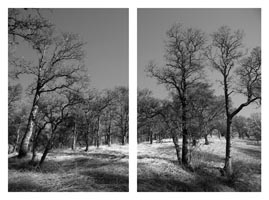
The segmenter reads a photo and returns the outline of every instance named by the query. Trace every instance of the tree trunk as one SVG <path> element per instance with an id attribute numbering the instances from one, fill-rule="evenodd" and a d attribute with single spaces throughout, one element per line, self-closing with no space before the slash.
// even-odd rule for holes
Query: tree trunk
<path id="1" fill-rule="evenodd" d="M 99 148 L 100 144 L 100 140 L 98 135 L 96 138 L 96 147 Z"/>
<path id="2" fill-rule="evenodd" d="M 107 131 L 106 139 L 106 143 L 110 148 L 111 144 L 111 120 L 110 118 L 109 125 Z"/>
<path id="3" fill-rule="evenodd" d="M 244 139 L 244 132 L 245 130 L 243 128 L 243 132 L 239 131 L 239 137 L 240 139 Z"/>
<path id="4" fill-rule="evenodd" d="M 52 144 L 53 140 L 52 142 L 53 135 L 53 131 L 50 139 L 49 139 L 45 149 L 39 163 L 39 166 L 41 166 L 45 160 L 46 157 L 49 152 L 49 151 L 52 147 Z"/>
<path id="5" fill-rule="evenodd" d="M 231 134 L 230 129 L 231 125 L 231 121 L 228 117 L 227 120 L 227 121 L 226 125 L 227 123 L 226 136 L 226 149 L 225 164 L 224 169 L 226 173 L 227 176 L 230 176 L 232 173 L 232 166 L 231 149 Z"/>
<path id="6" fill-rule="evenodd" d="M 92 131 L 93 135 L 91 135 L 90 139 L 91 137 L 91 143 L 90 141 L 91 146 L 95 146 L 96 141 L 95 137 L 94 133 L 95 135 L 94 131 Z"/>
<path id="7" fill-rule="evenodd" d="M 225 160 L 224 171 L 225 171 L 227 176 L 230 176 L 232 173 L 232 167 L 231 150 L 231 125 L 232 119 L 230 115 L 229 108 L 229 100 L 228 87 L 227 78 L 225 75 L 224 80 L 224 90 L 225 102 L 226 120 L 226 153 Z"/>
<path id="8" fill-rule="evenodd" d="M 32 157 L 31 162 L 34 163 L 36 156 L 36 145 L 33 145 L 32 153 Z"/>
<path id="9" fill-rule="evenodd" d="M 122 135 L 121 142 L 122 145 L 125 145 L 125 135 Z"/>
<path id="10" fill-rule="evenodd" d="M 39 164 L 39 166 L 41 166 L 45 160 L 46 157 L 49 152 L 50 149 L 48 145 L 47 145 L 44 151 L 40 161 Z"/>
<path id="11" fill-rule="evenodd" d="M 33 141 L 32 152 L 32 157 L 31 162 L 33 163 L 35 161 L 36 155 L 37 142 L 39 134 L 41 131 L 38 131 L 38 132 Z"/>
<path id="12" fill-rule="evenodd" d="M 100 116 L 98 116 L 98 119 L 96 133 L 96 147 L 99 148 L 100 144 L 100 134 L 99 136 L 100 132 L 99 134 L 100 119 Z"/>
<path id="13" fill-rule="evenodd" d="M 86 146 L 85 150 L 87 153 L 89 145 L 88 140 L 87 138 L 86 140 Z"/>
<path id="14" fill-rule="evenodd" d="M 192 141 L 192 146 L 196 146 L 197 144 L 197 140 L 194 138 Z"/>
<path id="15" fill-rule="evenodd" d="M 72 149 L 74 152 L 76 150 L 77 136 L 76 123 L 74 124 L 73 135 Z"/>
<path id="16" fill-rule="evenodd" d="M 149 129 L 149 140 L 150 144 L 153 144 L 153 134 L 150 128 Z"/>
<path id="17" fill-rule="evenodd" d="M 209 145 L 208 136 L 206 133 L 204 136 L 205 141 L 205 145 Z"/>
<path id="18" fill-rule="evenodd" d="M 19 126 L 17 130 L 16 139 L 16 141 L 14 149 L 15 152 L 18 151 L 19 139 L 20 134 L 20 130 L 21 124 L 19 124 Z"/>
<path id="19" fill-rule="evenodd" d="M 174 136 L 172 137 L 173 141 L 176 151 L 177 160 L 179 164 L 181 164 L 180 151 L 180 147 L 178 143 L 178 137 L 176 136 Z"/>
<path id="20" fill-rule="evenodd" d="M 107 136 L 107 144 L 110 148 L 111 144 L 111 135 L 109 133 Z"/>
<path id="21" fill-rule="evenodd" d="M 188 141 L 188 134 L 186 124 L 187 119 L 186 118 L 186 104 L 184 99 L 182 99 L 182 117 L 181 115 L 182 121 L 182 132 L 183 136 L 182 143 L 182 164 L 186 166 L 189 166 L 190 164 L 189 158 Z"/>
<path id="22" fill-rule="evenodd" d="M 86 146 L 85 151 L 87 152 L 88 151 L 89 141 L 88 136 L 88 132 L 86 132 L 85 135 L 85 142 Z"/>
<path id="23" fill-rule="evenodd" d="M 31 137 L 33 132 L 34 122 L 38 109 L 38 104 L 40 96 L 39 92 L 36 92 L 32 107 L 31 112 L 29 117 L 27 126 L 26 131 L 22 139 L 21 143 L 18 157 L 20 158 L 25 157 L 27 156 L 29 144 Z"/>
<path id="24" fill-rule="evenodd" d="M 150 136 L 150 144 L 153 144 L 153 138 L 151 133 Z"/>
<path id="25" fill-rule="evenodd" d="M 161 143 L 162 143 L 162 139 L 160 131 L 158 137 L 158 142 Z"/>

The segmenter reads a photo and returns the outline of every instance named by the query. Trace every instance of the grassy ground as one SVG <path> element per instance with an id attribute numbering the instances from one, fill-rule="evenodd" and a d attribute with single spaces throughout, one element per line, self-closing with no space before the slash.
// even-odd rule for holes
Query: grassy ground
<path id="1" fill-rule="evenodd" d="M 113 145 L 110 147 L 103 146 L 98 149 L 94 147 L 90 147 L 88 152 L 84 152 L 83 149 L 79 149 L 75 152 L 71 150 L 55 150 L 49 154 L 46 160 L 41 168 L 36 168 L 29 164 L 29 158 L 23 159 L 18 159 L 15 157 L 9 159 L 8 188 L 10 192 L 18 191 L 25 192 L 33 191 L 38 192 L 44 192 L 48 191 L 57 192 L 99 192 L 128 191 L 128 145 L 126 146 Z"/>
<path id="2" fill-rule="evenodd" d="M 142 143 L 138 145 L 138 191 L 172 192 L 173 191 L 209 191 L 213 192 L 222 191 L 261 191 L 261 146 L 254 141 L 233 139 L 232 144 L 232 153 L 234 173 L 229 179 L 221 175 L 220 170 L 224 166 L 225 142 L 224 138 L 219 139 L 209 137 L 210 143 L 209 145 L 202 145 L 203 141 L 193 150 L 192 157 L 192 161 L 193 171 L 184 168 L 178 164 L 174 147 L 172 141 L 165 141 L 162 143 L 155 143 L 151 145 L 147 143 Z"/>

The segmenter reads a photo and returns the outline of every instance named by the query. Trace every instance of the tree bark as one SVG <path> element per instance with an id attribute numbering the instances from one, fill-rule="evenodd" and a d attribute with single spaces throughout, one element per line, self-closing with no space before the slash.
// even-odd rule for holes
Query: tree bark
<path id="1" fill-rule="evenodd" d="M 45 160 L 46 157 L 50 150 L 52 149 L 54 140 L 53 137 L 54 137 L 54 133 L 56 129 L 57 125 L 56 127 L 52 128 L 52 131 L 50 139 L 48 141 L 42 156 L 39 163 L 39 166 L 41 166 Z"/>
<path id="2" fill-rule="evenodd" d="M 40 93 L 37 91 L 34 98 L 33 104 L 30 115 L 29 117 L 27 126 L 26 131 L 22 139 L 19 152 L 18 158 L 26 157 L 28 152 L 28 149 L 30 141 L 33 131 L 35 118 L 38 110 L 38 104 L 40 96 Z"/>
<path id="3" fill-rule="evenodd" d="M 231 148 L 231 136 L 230 129 L 231 125 L 231 121 L 228 117 L 226 124 L 227 124 L 226 135 L 226 149 L 225 164 L 224 169 L 228 177 L 229 176 L 232 174 L 233 171 L 232 168 Z"/>
<path id="4" fill-rule="evenodd" d="M 227 176 L 230 176 L 232 173 L 232 166 L 231 149 L 231 127 L 232 117 L 230 116 L 229 107 L 229 98 L 228 89 L 227 76 L 224 76 L 224 90 L 225 102 L 226 120 L 226 150 L 225 161 L 224 170 Z"/>
<path id="5" fill-rule="evenodd" d="M 153 144 L 153 132 L 151 130 L 150 125 L 148 130 L 149 132 L 149 140 L 150 144 Z"/>
<path id="6" fill-rule="evenodd" d="M 182 144 L 182 164 L 186 166 L 189 166 L 190 164 L 189 157 L 188 140 L 188 135 L 186 123 L 187 119 L 186 118 L 186 105 L 185 98 L 183 98 L 182 101 L 182 117 L 181 115 L 182 121 L 182 131 L 183 135 Z"/>
<path id="7" fill-rule="evenodd" d="M 41 166 L 45 160 L 46 157 L 49 152 L 50 149 L 48 145 L 47 145 L 44 151 L 40 161 L 39 164 L 39 166 Z"/>
<path id="8" fill-rule="evenodd" d="M 122 135 L 121 142 L 122 145 L 125 145 L 125 135 Z"/>
<path id="9" fill-rule="evenodd" d="M 110 132 L 107 136 L 107 144 L 110 148 L 111 144 L 111 137 Z"/>
<path id="10" fill-rule="evenodd" d="M 100 119 L 100 116 L 98 116 L 97 126 L 96 133 L 96 147 L 99 148 L 100 144 L 100 134 L 99 136 L 100 132 L 99 134 Z"/>
<path id="11" fill-rule="evenodd" d="M 172 137 L 173 141 L 176 151 L 177 160 L 179 164 L 181 164 L 180 151 L 180 147 L 178 143 L 178 137 L 176 136 L 174 136 Z"/>
<path id="12" fill-rule="evenodd" d="M 39 166 L 41 166 L 45 160 L 46 157 L 49 152 L 49 151 L 52 147 L 52 144 L 53 140 L 52 142 L 53 134 L 54 133 L 53 131 L 50 139 L 49 139 L 46 146 L 41 158 L 39 162 Z"/>
<path id="13" fill-rule="evenodd" d="M 16 137 L 16 141 L 14 149 L 15 152 L 18 151 L 19 139 L 20 133 L 21 123 L 20 123 L 18 128 L 17 131 Z"/>
<path id="14" fill-rule="evenodd" d="M 72 149 L 74 151 L 76 151 L 77 135 L 77 132 L 76 123 L 74 124 L 73 135 Z"/>
<path id="15" fill-rule="evenodd" d="M 36 155 L 37 142 L 39 134 L 39 131 L 33 141 L 32 152 L 32 157 L 31 162 L 33 163 L 35 161 Z"/>
<path id="16" fill-rule="evenodd" d="M 111 120 L 110 118 L 109 125 L 107 131 L 106 139 L 106 143 L 110 148 L 111 144 Z"/>
<path id="17" fill-rule="evenodd" d="M 88 141 L 88 137 L 85 142 L 86 142 L 86 146 L 85 150 L 87 153 L 89 145 Z"/>
<path id="18" fill-rule="evenodd" d="M 192 146 L 196 146 L 197 144 L 197 140 L 194 138 L 192 141 Z"/>
<path id="19" fill-rule="evenodd" d="M 209 135 L 205 134 L 207 135 L 204 135 L 205 143 L 205 145 L 209 145 L 208 137 L 207 136 Z"/>
<path id="20" fill-rule="evenodd" d="M 88 130 L 85 134 L 85 146 L 86 144 L 85 151 L 87 152 L 88 151 L 89 141 L 88 134 Z"/>

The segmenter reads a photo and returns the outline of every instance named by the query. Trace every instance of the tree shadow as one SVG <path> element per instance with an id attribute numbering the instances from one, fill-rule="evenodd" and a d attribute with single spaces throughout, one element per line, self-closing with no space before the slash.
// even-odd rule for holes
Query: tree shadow
<path id="1" fill-rule="evenodd" d="M 233 147 L 236 149 L 240 152 L 252 157 L 257 159 L 261 159 L 261 150 L 259 149 L 241 148 L 243 147 Z"/>
<path id="2" fill-rule="evenodd" d="M 36 167 L 29 163 L 29 159 L 17 159 L 15 158 L 9 159 L 9 173 L 18 173 L 18 177 L 21 179 L 19 183 L 14 179 L 9 179 L 9 185 L 10 191 L 61 191 L 103 191 L 128 191 L 128 173 L 125 172 L 128 167 L 128 163 L 125 159 L 126 155 L 122 154 L 114 155 L 109 153 L 105 153 L 77 154 L 68 154 L 71 156 L 67 158 L 64 157 L 60 159 L 60 154 L 58 153 L 56 158 L 54 153 L 51 154 L 41 167 L 36 168 Z M 42 176 L 46 177 L 47 172 L 49 176 L 54 174 L 57 175 L 57 179 L 62 184 L 62 188 L 48 188 L 46 184 L 41 186 L 34 179 L 30 174 L 28 179 L 23 175 L 21 173 L 29 171 L 32 175 L 31 171 L 38 177 Z M 120 174 L 122 170 L 124 174 Z M 53 182 L 53 178 L 49 180 Z M 65 151 L 65 155 L 67 155 Z"/>
<path id="3" fill-rule="evenodd" d="M 18 180 L 15 182 L 9 182 L 8 185 L 8 192 L 30 192 L 28 191 L 35 192 L 45 192 L 49 191 L 49 189 L 42 186 L 34 182 L 29 179 L 24 179 L 26 180 Z"/>
<path id="4" fill-rule="evenodd" d="M 225 158 L 216 154 L 207 152 L 193 151 L 192 154 L 192 160 L 196 160 L 209 163 L 216 162 L 216 163 L 219 162 L 223 162 Z"/>
<path id="5" fill-rule="evenodd" d="M 246 143 L 246 145 L 257 146 L 261 146 L 261 143 L 256 141 L 257 140 L 247 140 Z"/>
<path id="6" fill-rule="evenodd" d="M 81 151 L 76 151 L 74 152 L 51 152 L 50 154 L 54 156 L 78 156 L 91 157 L 101 159 L 114 159 L 118 158 L 122 159 L 124 158 L 128 158 L 128 155 L 123 154 L 115 151 L 109 151 L 109 153 L 97 153 Z"/>
<path id="7" fill-rule="evenodd" d="M 174 145 L 170 145 L 168 146 L 161 146 L 157 147 L 157 151 L 161 152 L 165 151 L 174 150 L 175 149 Z M 180 147 L 181 149 L 181 146 Z"/>
<path id="8" fill-rule="evenodd" d="M 181 181 L 170 178 L 166 178 L 160 177 L 156 174 L 155 173 L 153 178 L 144 178 L 138 177 L 138 192 L 182 192 L 192 192 L 196 190 L 196 188 L 189 184 L 185 183 Z"/>
<path id="9" fill-rule="evenodd" d="M 145 155 L 144 155 L 137 156 L 137 159 L 154 159 L 163 160 L 171 163 L 176 165 L 177 163 L 178 165 L 178 161 L 176 160 L 174 160 L 166 158 L 159 156 L 151 156 Z"/>
<path id="10" fill-rule="evenodd" d="M 79 174 L 86 176 L 93 178 L 94 178 L 94 182 L 99 186 L 101 185 L 105 185 L 108 190 L 113 191 L 124 192 L 128 192 L 129 179 L 128 176 L 125 176 L 118 174 L 109 173 L 105 172 L 101 172 L 88 170 Z"/>
<path id="11" fill-rule="evenodd" d="M 229 192 L 234 191 L 233 188 L 231 188 L 227 181 L 226 177 L 222 176 L 221 177 L 220 168 L 218 167 L 214 167 L 203 164 L 198 167 L 196 167 L 194 173 L 193 173 L 195 176 L 194 180 L 192 181 L 195 186 L 196 186 L 197 190 L 197 192 Z"/>

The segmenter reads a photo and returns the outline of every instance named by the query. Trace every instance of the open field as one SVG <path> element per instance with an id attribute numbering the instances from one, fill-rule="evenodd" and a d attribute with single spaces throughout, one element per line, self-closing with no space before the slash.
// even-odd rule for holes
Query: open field
<path id="1" fill-rule="evenodd" d="M 77 151 L 68 150 L 55 150 L 49 154 L 46 160 L 43 164 L 42 168 L 36 168 L 28 164 L 29 158 L 19 160 L 15 157 L 9 158 L 8 191 L 13 192 L 17 191 L 24 192 L 32 191 L 37 192 L 113 192 L 128 191 L 128 145 L 123 146 L 113 145 L 110 147 L 102 146 L 98 149 L 95 147 L 90 147 L 88 152 L 86 152 L 82 149 L 78 149 Z"/>
<path id="2" fill-rule="evenodd" d="M 165 141 L 162 143 L 153 143 L 152 145 L 145 143 L 138 144 L 138 191 L 146 191 L 165 192 L 188 191 L 225 191 L 229 192 L 238 191 L 261 191 L 261 146 L 254 141 L 234 139 L 232 141 L 232 153 L 234 173 L 229 179 L 221 175 L 220 168 L 224 166 L 225 150 L 225 138 L 212 138 L 209 137 L 210 143 L 209 145 L 204 145 L 202 140 L 193 152 L 192 161 L 193 171 L 183 168 L 177 163 L 175 150 L 172 141 Z"/>

